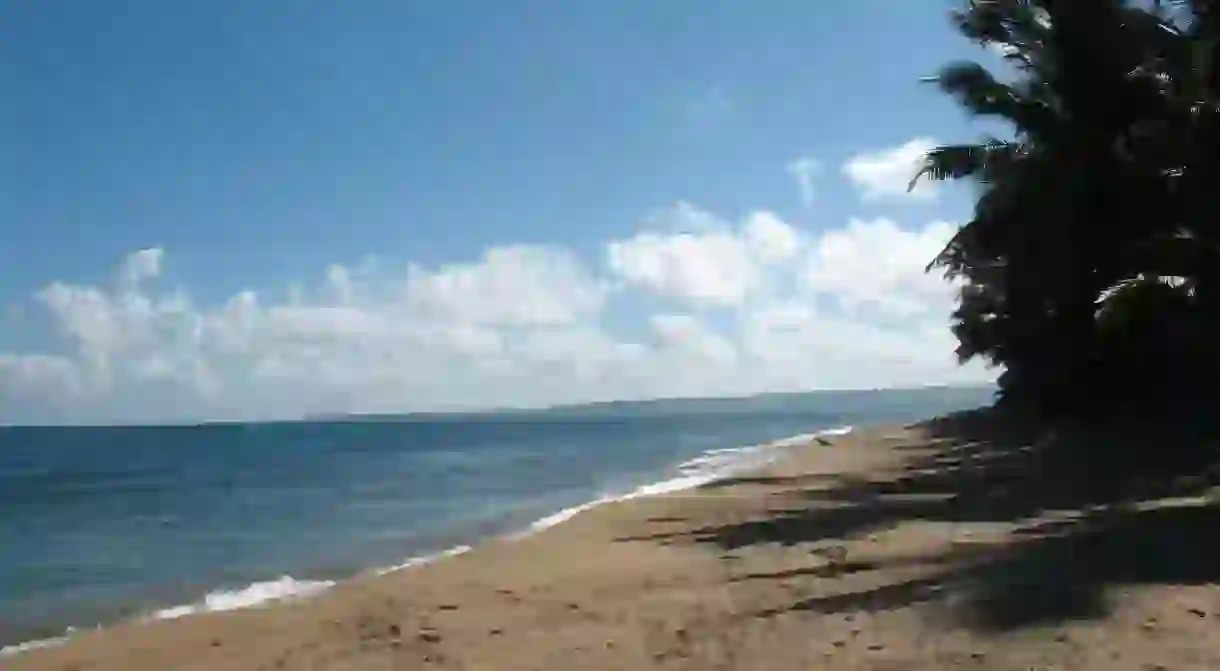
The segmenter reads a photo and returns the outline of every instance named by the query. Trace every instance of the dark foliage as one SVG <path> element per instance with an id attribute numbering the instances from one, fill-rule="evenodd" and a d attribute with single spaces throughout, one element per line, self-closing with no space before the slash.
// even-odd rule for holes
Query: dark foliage
<path id="1" fill-rule="evenodd" d="M 1013 137 L 935 148 L 917 179 L 969 179 L 980 192 L 974 214 L 930 265 L 961 285 L 959 305 L 951 317 L 962 361 L 978 357 L 1004 369 L 1000 381 L 1001 402 L 1075 417 L 1136 412 L 1208 412 L 1220 374 L 1220 189 L 1220 2 L 1155 3 L 1118 0 L 973 0 L 953 17 L 962 34 L 981 45 L 1001 50 L 1012 67 L 1013 78 L 1004 82 L 976 63 L 955 63 L 943 69 L 936 83 L 972 114 L 1009 123 Z"/>

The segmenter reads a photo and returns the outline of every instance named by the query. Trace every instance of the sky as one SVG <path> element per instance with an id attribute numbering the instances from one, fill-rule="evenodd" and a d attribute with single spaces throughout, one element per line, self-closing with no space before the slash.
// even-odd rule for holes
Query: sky
<path id="1" fill-rule="evenodd" d="M 963 185 L 907 186 L 922 153 L 938 143 L 976 139 L 982 130 L 922 79 L 953 59 L 990 57 L 951 31 L 950 0 L 567 2 L 468 0 L 256 3 L 235 1 L 43 0 L 0 5 L 0 82 L 6 94 L 0 113 L 0 423 L 119 423 L 303 417 L 316 414 L 519 407 L 606 400 L 974 382 L 995 378 L 980 365 L 958 366 L 948 323 L 955 288 L 923 269 L 971 210 L 971 192 Z"/>

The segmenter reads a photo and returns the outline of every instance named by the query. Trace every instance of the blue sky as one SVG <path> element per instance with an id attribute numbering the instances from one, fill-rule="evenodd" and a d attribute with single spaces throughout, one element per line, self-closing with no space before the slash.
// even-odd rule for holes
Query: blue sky
<path id="1" fill-rule="evenodd" d="M 948 294 L 913 272 L 969 209 L 968 193 L 956 187 L 905 193 L 900 187 L 921 147 L 979 134 L 950 102 L 919 80 L 953 58 L 986 58 L 950 30 L 945 0 L 558 3 L 541 1 L 416 3 L 393 1 L 275 3 L 45 0 L 4 5 L 0 65 L 7 101 L 0 108 L 0 270 L 0 421 L 141 421 L 549 403 L 595 399 L 937 382 L 986 377 L 978 368 L 957 369 L 945 325 Z"/>

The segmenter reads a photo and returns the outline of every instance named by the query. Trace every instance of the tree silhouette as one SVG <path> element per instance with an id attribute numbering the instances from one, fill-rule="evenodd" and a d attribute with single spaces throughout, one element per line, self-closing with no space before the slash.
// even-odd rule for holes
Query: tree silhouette
<path id="1" fill-rule="evenodd" d="M 968 179 L 979 188 L 974 214 L 929 266 L 962 283 L 958 304 L 951 318 L 962 361 L 978 357 L 1002 367 L 1000 401 L 1042 411 L 1078 415 L 1198 406 L 1220 371 L 1220 226 L 1220 115 L 1217 58 L 1218 13 L 1213 0 L 1166 4 L 1117 0 L 974 0 L 952 16 L 960 32 L 973 42 L 1001 51 L 1013 74 L 1006 82 L 976 63 L 954 63 L 944 68 L 934 82 L 972 115 L 1003 121 L 1013 132 L 1010 138 L 987 137 L 977 143 L 943 146 L 930 152 L 917 179 Z"/>

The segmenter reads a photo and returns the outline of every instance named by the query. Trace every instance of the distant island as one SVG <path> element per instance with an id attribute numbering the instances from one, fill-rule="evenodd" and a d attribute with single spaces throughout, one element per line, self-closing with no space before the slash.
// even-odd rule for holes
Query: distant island
<path id="1" fill-rule="evenodd" d="M 927 403 L 928 393 L 936 393 L 948 406 L 987 405 L 998 388 L 993 384 L 968 385 L 928 385 L 923 387 L 849 390 L 820 390 L 796 392 L 774 392 L 742 396 L 665 398 L 645 400 L 619 400 L 530 408 L 505 408 L 482 410 L 418 412 L 404 413 L 368 413 L 334 414 L 310 416 L 306 421 L 457 421 L 473 419 L 518 418 L 538 419 L 547 418 L 566 419 L 750 413 L 821 413 L 840 415 L 886 406 L 897 407 L 918 401 Z"/>

